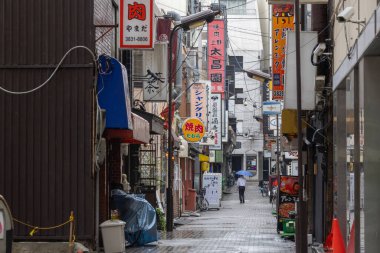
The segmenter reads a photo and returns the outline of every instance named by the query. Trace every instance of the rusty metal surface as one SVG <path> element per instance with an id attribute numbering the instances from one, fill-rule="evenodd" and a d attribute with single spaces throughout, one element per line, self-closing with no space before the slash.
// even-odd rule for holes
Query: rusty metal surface
<path id="1" fill-rule="evenodd" d="M 47 227 L 59 224 L 69 219 L 70 211 L 73 210 L 76 218 L 76 231 L 77 239 L 93 240 L 95 231 L 94 179 L 92 177 L 93 85 L 93 68 L 90 55 L 82 50 L 76 50 L 65 60 L 63 68 L 59 70 L 48 85 L 36 92 L 24 95 L 11 95 L 0 91 L 0 192 L 7 200 L 16 218 L 30 224 L 41 227 Z M 85 45 L 94 51 L 93 0 L 36 0 L 32 1 L 10 0 L 0 0 L 0 85 L 6 88 L 19 91 L 31 89 L 46 80 L 67 50 L 76 45 Z M 38 231 L 32 238 L 28 237 L 30 229 L 22 225 L 15 223 L 15 238 L 67 240 L 69 227 L 54 230 Z"/>

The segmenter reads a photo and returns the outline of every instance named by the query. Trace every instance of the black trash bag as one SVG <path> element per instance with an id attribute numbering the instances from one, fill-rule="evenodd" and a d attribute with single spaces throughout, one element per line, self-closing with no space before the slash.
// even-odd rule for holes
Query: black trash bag
<path id="1" fill-rule="evenodd" d="M 125 239 L 132 245 L 136 245 L 141 246 L 151 242 L 154 242 L 158 240 L 157 226 L 156 211 L 149 202 L 142 198 L 134 196 L 135 195 L 128 194 L 121 190 L 116 189 L 111 191 L 111 197 L 112 199 L 111 204 L 113 208 L 118 210 L 120 219 L 126 223 L 124 230 L 125 234 Z"/>

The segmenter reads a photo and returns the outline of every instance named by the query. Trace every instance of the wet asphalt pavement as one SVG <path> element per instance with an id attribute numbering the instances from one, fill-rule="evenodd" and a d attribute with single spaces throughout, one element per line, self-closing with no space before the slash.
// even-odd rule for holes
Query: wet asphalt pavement
<path id="1" fill-rule="evenodd" d="M 245 252 L 276 253 L 284 252 L 289 253 L 295 252 L 295 245 L 292 241 L 281 239 L 276 230 L 276 219 L 271 215 L 272 206 L 269 202 L 268 197 L 262 197 L 260 193 L 256 182 L 252 182 L 247 185 L 245 196 L 246 200 L 244 204 L 240 204 L 237 189 L 234 189 L 232 194 L 224 194 L 221 210 L 210 210 L 206 212 L 201 212 L 201 217 L 192 217 L 180 218 L 186 224 L 178 226 L 172 233 L 161 233 L 159 242 L 142 247 L 128 247 L 125 252 L 138 253 L 164 253 L 168 252 L 183 253 L 187 252 L 192 253 L 204 252 L 213 253 L 232 253 Z"/>

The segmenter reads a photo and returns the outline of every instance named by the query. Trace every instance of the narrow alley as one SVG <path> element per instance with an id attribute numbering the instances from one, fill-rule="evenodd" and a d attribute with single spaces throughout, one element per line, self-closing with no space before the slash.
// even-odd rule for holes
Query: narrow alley
<path id="1" fill-rule="evenodd" d="M 247 252 L 273 253 L 286 252 L 288 253 L 295 252 L 295 246 L 294 242 L 282 239 L 276 232 L 276 218 L 271 215 L 272 207 L 267 197 L 262 197 L 258 187 L 257 182 L 250 182 L 247 186 L 245 195 L 246 199 L 245 204 L 240 204 L 237 190 L 234 190 L 232 194 L 225 194 L 222 203 L 222 208 L 219 210 L 211 210 L 201 213 L 201 217 L 192 217 L 180 218 L 184 225 L 177 226 L 173 232 L 166 235 L 162 235 L 158 243 L 154 243 L 148 246 L 140 247 L 127 248 L 126 252 L 137 253 L 174 252 L 179 253 L 206 252 L 210 253 L 215 252 L 224 252 L 228 253 Z"/>

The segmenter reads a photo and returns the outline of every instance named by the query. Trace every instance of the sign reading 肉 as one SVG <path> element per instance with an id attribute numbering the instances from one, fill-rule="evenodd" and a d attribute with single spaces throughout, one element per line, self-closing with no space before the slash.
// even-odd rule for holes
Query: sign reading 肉
<path id="1" fill-rule="evenodd" d="M 273 100 L 282 100 L 284 96 L 284 84 L 285 62 L 285 56 L 286 34 L 287 30 L 294 30 L 294 8 L 292 4 L 285 4 L 283 5 L 277 4 L 273 5 L 272 14 L 272 53 L 273 57 L 272 58 L 272 90 L 273 88 L 272 96 Z"/>
<path id="2" fill-rule="evenodd" d="M 208 75 L 211 82 L 211 91 L 214 93 L 224 93 L 225 85 L 225 27 L 224 20 L 214 20 L 208 24 L 208 48 L 207 52 L 208 60 Z"/>
<path id="3" fill-rule="evenodd" d="M 120 43 L 119 47 L 123 49 L 138 48 L 153 48 L 153 0 L 120 0 Z"/>

